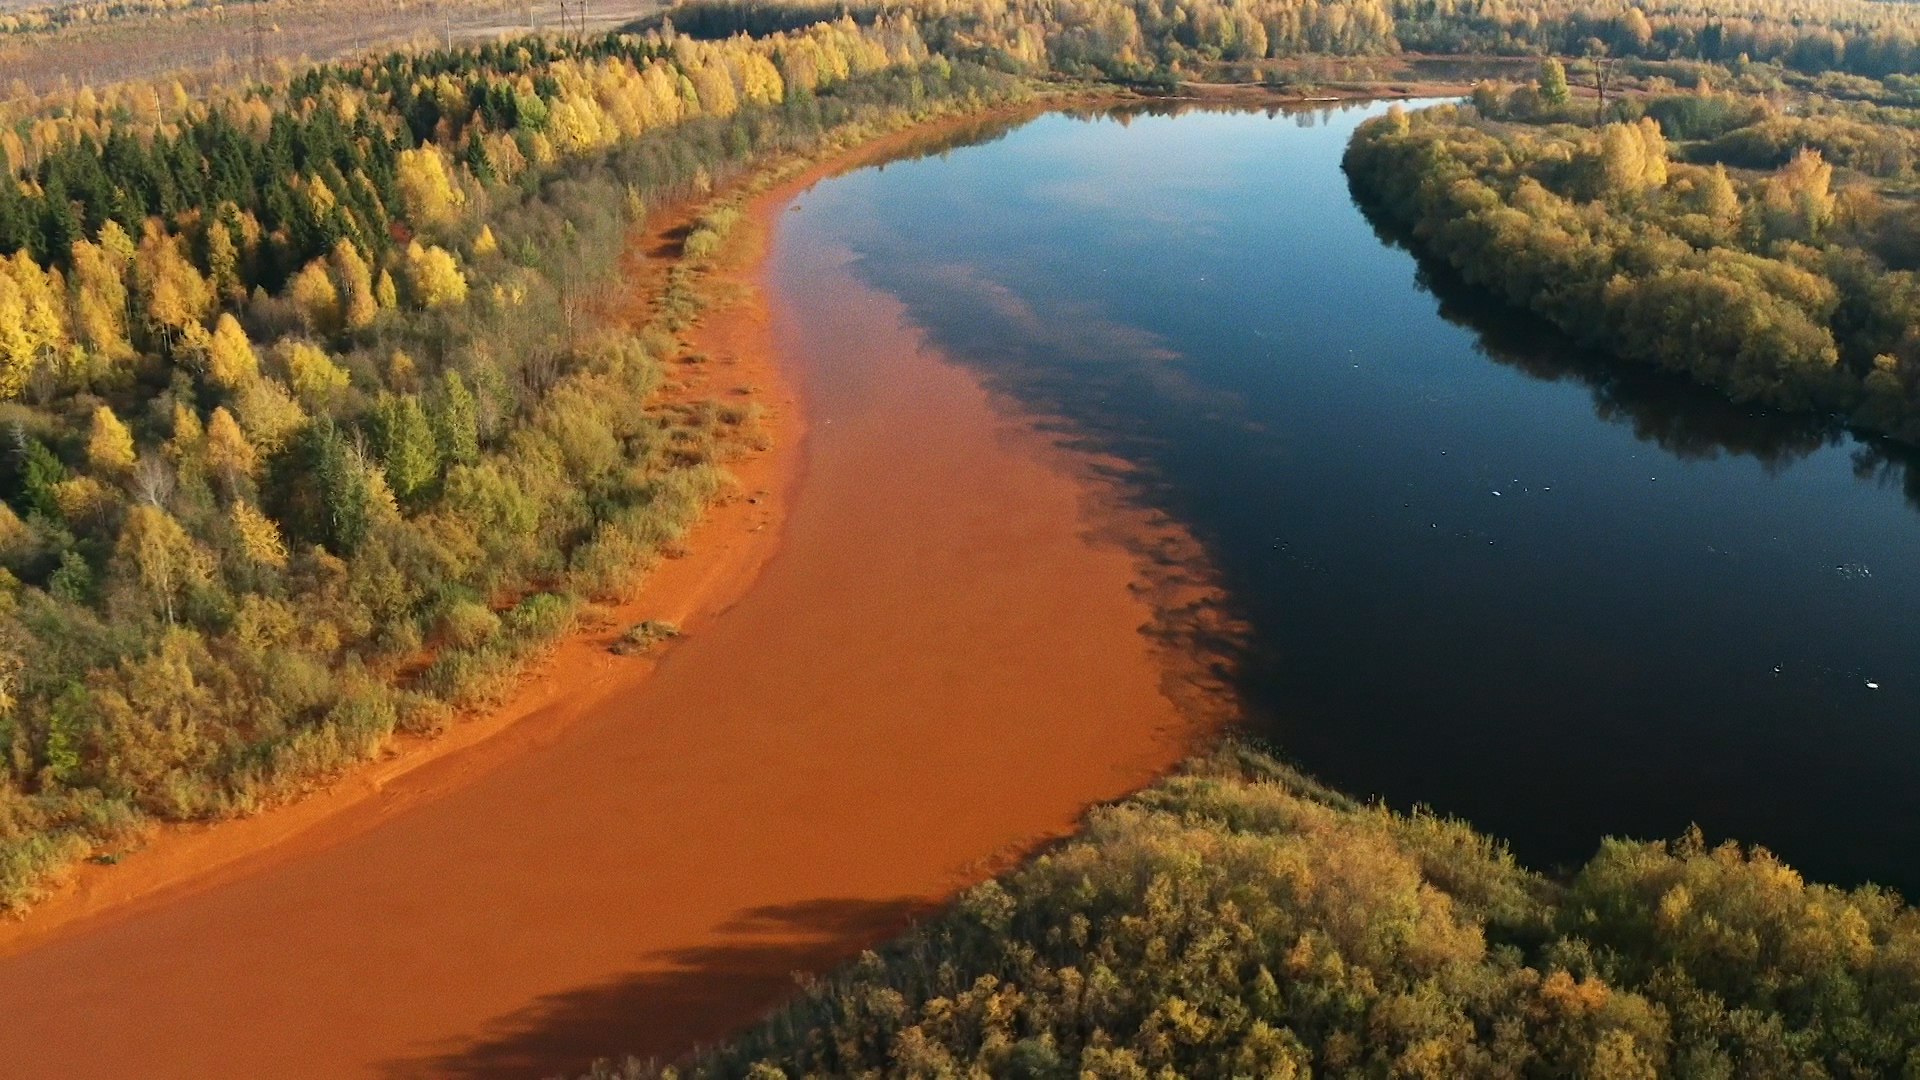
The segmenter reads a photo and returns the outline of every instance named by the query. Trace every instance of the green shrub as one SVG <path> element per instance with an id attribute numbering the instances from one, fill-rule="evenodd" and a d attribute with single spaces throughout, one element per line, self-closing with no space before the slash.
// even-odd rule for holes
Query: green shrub
<path id="1" fill-rule="evenodd" d="M 597 602 L 618 603 L 630 600 L 660 547 L 648 543 L 618 523 L 607 523 L 601 527 L 594 539 L 575 550 L 568 580 L 572 589 L 588 599 Z"/>
<path id="2" fill-rule="evenodd" d="M 468 600 L 451 603 L 441 618 L 440 632 L 447 643 L 456 648 L 472 648 L 490 642 L 500 630 L 503 621 L 484 604 Z"/>
<path id="3" fill-rule="evenodd" d="M 644 655 L 660 643 L 678 636 L 680 632 L 676 624 L 648 619 L 631 627 L 611 646 L 611 651 L 621 655 Z"/>
<path id="4" fill-rule="evenodd" d="M 95 846 L 90 839 L 76 831 L 63 831 L 35 833 L 0 841 L 0 912 L 11 913 L 28 907 L 58 884 L 61 873 L 88 854 Z"/>
<path id="5" fill-rule="evenodd" d="M 524 598 L 506 613 L 503 621 L 509 634 L 523 642 L 537 644 L 553 641 L 571 628 L 578 609 L 578 601 L 571 596 L 553 593 L 536 593 Z"/>
<path id="6" fill-rule="evenodd" d="M 518 660 L 497 645 L 466 649 L 448 649 L 439 654 L 418 679 L 418 688 L 456 708 L 475 709 L 495 704 L 506 697 L 519 670 Z"/>

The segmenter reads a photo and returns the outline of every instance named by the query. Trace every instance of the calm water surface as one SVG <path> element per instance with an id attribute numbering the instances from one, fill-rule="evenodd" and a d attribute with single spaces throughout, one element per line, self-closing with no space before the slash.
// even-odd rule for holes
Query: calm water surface
<path id="1" fill-rule="evenodd" d="M 1920 894 L 1920 525 L 1905 460 L 1818 424 L 1756 414 L 1664 377 L 1607 365 L 1539 326 L 1491 307 L 1377 232 L 1351 200 L 1338 159 L 1354 127 L 1382 105 L 1295 114 L 1214 113 L 1088 118 L 1053 115 L 942 153 L 854 173 L 816 188 L 790 214 L 782 245 L 849 248 L 861 279 L 901 299 L 933 340 L 1005 391 L 1140 467 L 1143 497 L 1188 524 L 1207 546 L 1253 639 L 1243 678 L 1253 727 L 1307 769 L 1343 789 L 1460 815 L 1503 837 L 1536 866 L 1578 862 L 1606 835 L 1674 836 L 1689 826 L 1769 845 L 1817 879 L 1880 882 Z"/>

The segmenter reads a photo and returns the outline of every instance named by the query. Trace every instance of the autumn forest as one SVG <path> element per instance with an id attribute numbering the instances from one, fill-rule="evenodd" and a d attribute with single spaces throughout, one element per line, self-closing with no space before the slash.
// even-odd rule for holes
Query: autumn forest
<path id="1" fill-rule="evenodd" d="M 708 508 L 736 495 L 728 467 L 766 440 L 757 404 L 671 394 L 687 331 L 713 302 L 709 278 L 755 182 L 939 118 L 1171 95 L 1230 103 L 1450 89 L 1451 104 L 1394 110 L 1361 126 L 1343 161 L 1356 200 L 1382 233 L 1611 360 L 1665 370 L 1743 404 L 1920 444 L 1920 7 L 1886 2 L 1500 0 L 918 0 L 908 3 L 694 0 L 611 33 L 539 33 L 375 51 L 211 81 L 193 74 L 37 91 L 17 83 L 0 106 L 0 910 L 29 913 L 88 860 L 108 866 L 155 829 L 248 816 L 296 800 L 413 737 L 428 737 L 504 699 L 545 651 L 635 592 Z M 1890 890 L 1811 884 L 1763 849 L 1608 839 L 1591 861 L 1560 874 L 1534 873 L 1471 824 L 1349 799 L 1280 762 L 1288 750 L 1227 742 L 1155 787 L 1093 812 L 1084 830 L 803 991 L 762 1025 L 674 1064 L 620 1059 L 614 1030 L 596 1077 L 820 1075 L 1850 1077 L 1920 1075 L 1920 917 Z M 31 47 L 127 19 L 208 20 L 219 4 L 137 2 L 0 7 L 0 42 Z M 667 212 L 686 218 L 654 299 L 636 319 L 624 294 L 634 232 Z M 1457 59 L 1473 73 L 1437 89 L 1393 66 L 1413 56 Z"/>

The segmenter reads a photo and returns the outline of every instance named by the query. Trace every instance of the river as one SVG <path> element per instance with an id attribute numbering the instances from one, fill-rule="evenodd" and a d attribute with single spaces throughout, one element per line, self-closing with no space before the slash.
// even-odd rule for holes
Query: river
<path id="1" fill-rule="evenodd" d="M 1147 634 L 1166 589 L 1144 590 L 1139 538 L 1178 539 L 1107 497 L 1110 487 L 930 346 L 895 302 L 849 276 L 842 248 L 787 245 L 774 238 L 772 262 L 718 288 L 723 296 L 767 280 L 772 296 L 708 314 L 690 344 L 705 361 L 673 364 L 672 378 L 705 394 L 769 407 L 775 449 L 735 464 L 745 487 L 701 524 L 619 617 L 568 642 L 506 715 L 469 721 L 432 747 L 365 769 L 301 804 L 243 821 L 162 837 L 0 931 L 0 1077 L 462 1078 L 484 1080 L 578 1074 L 597 1056 L 673 1056 L 741 1029 L 795 991 L 794 972 L 823 972 L 1075 825 L 1087 804 L 1121 797 L 1179 761 L 1206 726 L 1176 704 L 1179 664 Z M 605 645 L 640 618 L 671 620 L 684 632 L 655 658 L 614 658 Z M 741 228 L 779 223 L 783 192 L 773 192 Z"/>
<path id="2" fill-rule="evenodd" d="M 792 991 L 791 972 L 827 969 L 1169 767 L 1208 730 L 1210 687 L 1178 653 L 1190 641 L 1229 654 L 1245 726 L 1340 788 L 1467 817 L 1542 866 L 1582 859 L 1604 835 L 1672 836 L 1689 825 L 1770 845 L 1819 878 L 1913 885 L 1917 793 L 1915 513 L 1903 461 L 1820 426 L 1753 414 L 1671 381 L 1622 371 L 1473 300 L 1372 229 L 1348 197 L 1337 159 L 1354 125 L 1379 105 L 1316 112 L 1044 117 L 822 182 L 787 205 L 776 191 L 752 219 L 771 228 L 766 307 L 710 317 L 677 378 L 772 405 L 779 453 L 747 462 L 744 497 L 715 515 L 622 618 L 671 618 L 687 631 L 654 662 L 609 657 L 621 621 L 571 641 L 514 711 L 413 759 L 375 766 L 292 810 L 157 840 L 0 932 L 0 1076 L 503 1077 L 575 1072 L 599 1054 L 675 1054 L 738 1029 Z"/>
<path id="3" fill-rule="evenodd" d="M 1176 518 L 1203 542 L 1248 633 L 1239 682 L 1253 731 L 1333 786 L 1467 818 L 1543 869 L 1582 862 L 1603 836 L 1674 837 L 1696 822 L 1707 836 L 1765 844 L 1816 879 L 1920 887 L 1920 526 L 1907 458 L 1823 424 L 1739 408 L 1685 382 L 1585 355 L 1544 326 L 1484 302 L 1371 226 L 1350 195 L 1338 161 L 1355 126 L 1389 106 L 1377 103 L 1298 111 L 1053 115 L 929 156 L 845 177 L 808 195 L 790 223 L 788 247 L 847 246 L 863 281 L 899 300 L 944 350 L 1090 448 L 1128 461 L 1139 500 Z"/>

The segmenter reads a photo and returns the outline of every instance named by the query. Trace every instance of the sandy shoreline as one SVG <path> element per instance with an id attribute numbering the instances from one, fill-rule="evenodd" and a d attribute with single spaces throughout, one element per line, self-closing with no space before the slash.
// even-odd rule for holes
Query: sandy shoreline
<path id="1" fill-rule="evenodd" d="M 634 600 L 611 609 L 604 621 L 569 633 L 549 654 L 531 659 L 508 701 L 426 736 L 397 733 L 381 756 L 303 795 L 250 816 L 201 824 L 161 825 L 113 866 L 83 863 L 50 896 L 19 917 L 0 916 L 0 959 L 65 931 L 69 925 L 133 910 L 143 901 L 178 890 L 216 885 L 227 870 L 249 870 L 272 858 L 279 846 L 322 826 L 352 830 L 444 785 L 415 790 L 399 782 L 439 759 L 462 755 L 461 776 L 487 768 L 479 747 L 508 754 L 527 743 L 501 738 L 526 725 L 515 737 L 534 742 L 561 732 L 572 715 L 564 700 L 608 684 L 634 685 L 656 666 L 670 645 L 642 658 L 615 657 L 607 648 L 624 628 L 645 618 L 675 622 L 688 632 L 740 599 L 779 546 L 780 528 L 804 467 L 805 409 L 770 336 L 769 315 L 758 282 L 773 222 L 791 200 L 822 180 L 893 155 L 917 143 L 942 141 L 970 128 L 1013 122 L 1052 107 L 1040 104 L 950 117 L 885 135 L 814 163 L 756 193 L 714 276 L 717 294 L 730 294 L 687 335 L 688 350 L 720 357 L 718 365 L 688 365 L 669 360 L 667 400 L 747 400 L 759 406 L 768 445 L 726 465 L 738 483 L 734 494 L 702 515 L 684 540 L 685 558 L 664 560 L 650 571 Z M 676 237 L 700 210 L 696 205 L 665 209 L 634 232 L 626 261 L 634 304 L 618 317 L 639 326 L 677 251 Z M 377 801 L 371 817 L 340 819 Z"/>
<path id="2" fill-rule="evenodd" d="M 610 609 L 606 618 L 570 633 L 548 654 L 531 660 L 512 695 L 498 707 L 456 721 L 432 736 L 397 734 L 384 755 L 296 799 L 248 817 L 203 824 L 158 826 L 150 839 L 115 866 L 83 864 L 57 893 L 17 919 L 0 919 L 0 958 L 64 932 L 70 924 L 130 913 L 147 901 L 218 884 L 228 872 L 253 872 L 280 855 L 280 847 L 297 839 L 323 845 L 365 828 L 411 803 L 469 779 L 528 746 L 559 736 L 578 714 L 568 701 L 615 687 L 637 686 L 656 667 L 671 645 L 644 657 L 616 657 L 607 648 L 625 628 L 645 618 L 674 622 L 689 634 L 743 596 L 778 547 L 781 523 L 800 476 L 805 424 L 795 391 L 772 347 L 764 307 L 751 296 L 764 233 L 756 221 L 732 246 L 728 261 L 714 271 L 720 287 L 740 294 L 694 329 L 689 344 L 727 355 L 719 366 L 669 363 L 667 401 L 744 398 L 759 405 L 769 445 L 728 463 L 737 490 L 702 515 L 682 542 L 688 555 L 663 560 L 648 572 L 634 599 Z M 678 207 L 649 221 L 631 241 L 628 272 L 641 277 L 673 256 L 660 254 L 667 238 L 691 219 Z M 444 775 L 420 776 L 424 768 L 455 756 L 461 760 Z M 753 387 L 750 396 L 731 393 L 735 387 Z M 627 317 L 643 321 L 644 309 Z"/>

